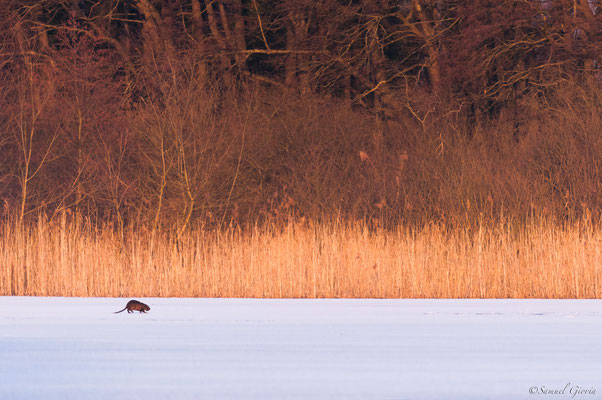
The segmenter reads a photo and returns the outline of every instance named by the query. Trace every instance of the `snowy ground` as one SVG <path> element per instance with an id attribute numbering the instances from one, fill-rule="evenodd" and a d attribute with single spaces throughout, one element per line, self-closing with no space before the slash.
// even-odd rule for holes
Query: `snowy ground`
<path id="1" fill-rule="evenodd" d="M 262 399 L 360 399 L 364 400 L 439 399 L 602 399 L 602 301 L 496 300 L 259 300 L 237 299 L 141 299 L 153 309 L 147 314 L 111 313 L 124 307 L 127 299 L 95 298 L 42 298 L 0 297 L 0 399 Z M 564 394 L 544 394 L 546 390 L 564 390 Z"/>

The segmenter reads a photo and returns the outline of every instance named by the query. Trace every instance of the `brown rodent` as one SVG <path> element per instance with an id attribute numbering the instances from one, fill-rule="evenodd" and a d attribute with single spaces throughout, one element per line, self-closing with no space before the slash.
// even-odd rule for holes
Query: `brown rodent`
<path id="1" fill-rule="evenodd" d="M 131 300 L 127 303 L 125 308 L 119 311 L 118 311 L 114 313 L 119 313 L 125 311 L 123 310 L 127 310 L 128 313 L 132 313 L 134 311 L 138 311 L 141 313 L 145 313 L 150 310 L 149 306 L 143 303 L 136 300 Z"/>

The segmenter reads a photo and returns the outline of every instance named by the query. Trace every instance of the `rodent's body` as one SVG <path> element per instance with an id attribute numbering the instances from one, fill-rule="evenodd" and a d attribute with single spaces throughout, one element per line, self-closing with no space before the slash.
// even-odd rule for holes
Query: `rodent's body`
<path id="1" fill-rule="evenodd" d="M 139 311 L 141 313 L 145 313 L 150 310 L 149 306 L 143 303 L 136 300 L 131 300 L 127 303 L 125 308 L 119 311 L 118 311 L 114 313 L 119 313 L 125 311 L 126 309 L 128 313 L 131 313 L 135 311 Z"/>

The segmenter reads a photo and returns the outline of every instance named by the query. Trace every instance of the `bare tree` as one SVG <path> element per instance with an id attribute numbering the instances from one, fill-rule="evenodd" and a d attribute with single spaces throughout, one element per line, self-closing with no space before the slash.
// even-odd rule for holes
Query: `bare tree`
<path id="1" fill-rule="evenodd" d="M 12 121 L 17 128 L 14 133 L 15 141 L 19 154 L 18 179 L 20 187 L 20 202 L 18 214 L 19 220 L 22 221 L 26 214 L 31 211 L 28 202 L 33 195 L 31 181 L 42 176 L 42 171 L 54 158 L 54 151 L 59 132 L 59 126 L 47 126 L 45 130 L 39 125 L 43 112 L 47 110 L 54 94 L 54 80 L 52 68 L 47 64 L 46 60 L 41 61 L 31 46 L 29 39 L 24 35 L 24 26 L 19 23 L 14 26 L 14 33 L 19 47 L 20 65 L 15 67 L 18 72 L 16 77 L 18 92 L 16 102 L 17 109 Z M 38 197 L 38 203 L 34 202 L 32 206 L 40 205 L 44 199 Z"/>

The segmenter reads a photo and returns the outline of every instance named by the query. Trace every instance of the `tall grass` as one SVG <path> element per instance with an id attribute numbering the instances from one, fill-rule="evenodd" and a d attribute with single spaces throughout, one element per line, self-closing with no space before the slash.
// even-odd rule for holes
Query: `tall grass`
<path id="1" fill-rule="evenodd" d="M 394 230 L 369 229 L 364 223 L 292 223 L 279 227 L 272 225 L 243 231 L 236 229 L 217 231 L 197 230 L 183 235 L 177 240 L 166 234 L 127 231 L 123 238 L 109 229 L 97 230 L 81 223 L 70 222 L 64 217 L 55 224 L 42 221 L 26 226 L 8 222 L 0 225 L 0 295 L 71 296 L 266 297 L 471 298 L 602 298 L 602 231 L 587 220 L 564 226 L 543 222 L 527 224 L 521 227 L 503 224 L 451 230 L 435 225 L 416 231 L 401 226 Z"/>

